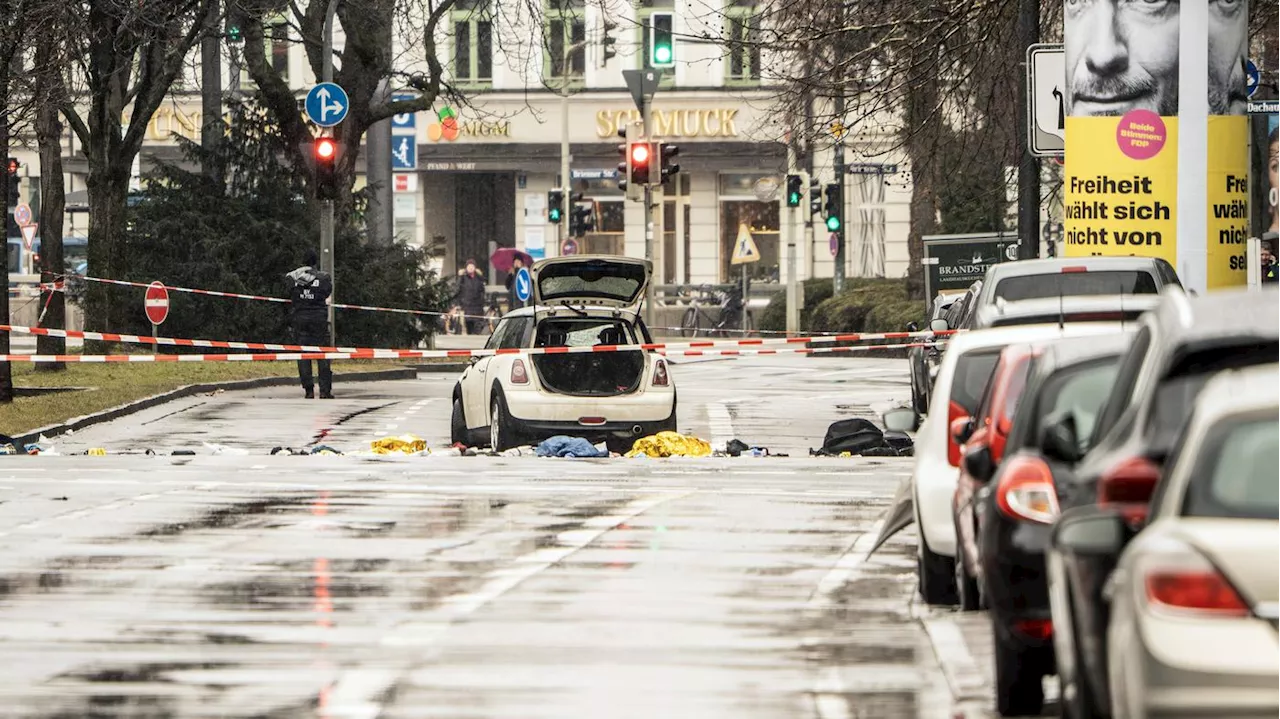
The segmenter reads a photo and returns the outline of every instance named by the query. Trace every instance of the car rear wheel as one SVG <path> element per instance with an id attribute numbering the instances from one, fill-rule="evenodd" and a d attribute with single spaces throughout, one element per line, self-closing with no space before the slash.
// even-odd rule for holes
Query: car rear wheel
<path id="1" fill-rule="evenodd" d="M 1044 675 L 1044 661 L 1042 655 L 1046 650 L 1042 648 L 1025 648 L 1013 641 L 998 626 L 993 628 L 995 653 L 996 687 L 996 699 L 997 711 L 1002 717 L 1025 716 L 1040 716 L 1043 710 L 1044 698 L 1042 679 Z"/>
<path id="2" fill-rule="evenodd" d="M 955 559 L 934 553 L 929 549 L 924 532 L 920 530 L 917 552 L 918 591 L 925 603 L 939 605 L 955 605 L 957 601 L 955 582 Z M 917 528 L 921 525 L 917 519 Z"/>
<path id="3" fill-rule="evenodd" d="M 461 398 L 456 398 L 453 402 L 450 427 L 451 429 L 451 443 L 467 445 L 469 438 L 469 434 L 465 418 L 465 413 Z"/>
<path id="4" fill-rule="evenodd" d="M 490 416 L 490 448 L 499 453 L 518 445 L 511 426 L 511 421 L 503 395 L 499 392 L 495 392 L 492 401 Z"/>

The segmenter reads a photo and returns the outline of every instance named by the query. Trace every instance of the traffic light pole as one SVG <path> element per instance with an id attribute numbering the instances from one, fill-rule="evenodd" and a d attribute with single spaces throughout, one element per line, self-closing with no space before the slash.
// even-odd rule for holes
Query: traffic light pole
<path id="1" fill-rule="evenodd" d="M 837 239 L 833 276 L 833 291 L 837 294 L 843 291 L 845 283 L 846 267 L 846 253 L 844 211 L 845 205 L 845 163 L 843 135 L 843 125 L 836 138 L 833 150 L 833 167 L 835 175 L 835 183 L 838 188 L 839 214 L 840 220 L 839 227 L 835 231 Z M 842 122 L 844 111 L 844 101 L 842 96 L 838 96 L 835 100 L 836 108 L 835 112 L 838 120 Z"/>
<path id="2" fill-rule="evenodd" d="M 645 259 L 652 264 L 654 256 L 653 178 L 654 162 L 651 154 L 650 165 L 650 175 L 643 189 Z M 651 98 L 645 98 L 641 110 L 643 125 L 644 141 L 652 146 Z M 646 289 L 644 320 L 647 325 L 652 326 L 654 321 L 654 299 L 655 295 L 654 284 L 651 280 Z"/>
<path id="3" fill-rule="evenodd" d="M 334 204 L 332 200 L 326 199 L 321 202 L 320 233 L 320 257 L 321 271 L 329 275 L 333 287 L 327 309 L 331 346 L 336 346 L 336 336 L 335 317 L 333 304 L 336 300 L 336 287 L 334 245 Z M 333 51 L 332 46 L 334 17 L 336 12 L 337 0 L 329 0 L 323 28 L 322 82 L 332 82 L 333 74 Z"/>

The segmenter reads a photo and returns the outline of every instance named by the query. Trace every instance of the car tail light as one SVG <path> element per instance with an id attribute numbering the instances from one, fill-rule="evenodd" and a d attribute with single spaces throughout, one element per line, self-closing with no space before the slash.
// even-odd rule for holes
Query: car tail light
<path id="1" fill-rule="evenodd" d="M 1051 524 L 1059 514 L 1059 507 L 1051 470 L 1045 461 L 1037 456 L 1022 455 L 1013 457 L 1007 460 L 996 490 L 996 503 L 1001 512 L 1011 518 L 1045 524 Z"/>
<path id="2" fill-rule="evenodd" d="M 1013 621 L 1013 626 L 1014 630 L 1023 635 L 1038 640 L 1047 640 L 1052 637 L 1053 631 L 1052 621 L 1048 619 L 1022 619 Z"/>
<path id="3" fill-rule="evenodd" d="M 1098 505 L 1121 505 L 1120 510 L 1129 522 L 1140 522 L 1145 519 L 1149 502 L 1160 477 L 1160 467 L 1146 457 L 1133 457 L 1118 462 L 1102 475 L 1098 484 Z"/>
<path id="4" fill-rule="evenodd" d="M 515 359 L 511 367 L 510 382 L 513 384 L 528 384 L 530 380 L 527 371 L 524 361 L 521 359 Z"/>
<path id="5" fill-rule="evenodd" d="M 1087 267 L 1083 266 L 1068 266 L 1062 268 L 1062 273 L 1082 273 L 1087 272 Z"/>
<path id="6" fill-rule="evenodd" d="M 967 410 L 957 402 L 951 401 L 949 405 L 946 430 L 947 436 L 948 460 L 951 466 L 959 468 L 961 456 L 960 447 L 954 436 L 952 429 L 952 424 L 958 419 L 966 418 L 969 414 Z"/>
<path id="7" fill-rule="evenodd" d="M 1241 617 L 1250 615 L 1249 606 L 1227 579 L 1208 559 L 1188 545 L 1175 540 L 1167 540 L 1150 552 L 1142 554 L 1137 567 L 1142 581 L 1141 586 L 1146 603 L 1153 609 L 1206 616 Z"/>
<path id="8" fill-rule="evenodd" d="M 655 361 L 653 386 L 660 387 L 664 387 L 669 386 L 670 381 L 666 361 L 659 359 Z"/>

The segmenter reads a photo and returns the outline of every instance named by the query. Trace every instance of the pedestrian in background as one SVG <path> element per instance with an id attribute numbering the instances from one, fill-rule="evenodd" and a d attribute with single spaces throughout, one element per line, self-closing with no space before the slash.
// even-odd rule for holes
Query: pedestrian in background
<path id="1" fill-rule="evenodd" d="M 1272 283 L 1277 282 L 1277 268 L 1274 243 L 1265 241 L 1261 245 L 1260 255 L 1261 259 L 1261 281 L 1264 283 Z"/>
<path id="2" fill-rule="evenodd" d="M 315 250 L 309 250 L 304 259 L 304 265 L 285 275 L 290 281 L 290 293 L 292 313 L 291 322 L 296 343 L 301 345 L 326 346 L 330 345 L 330 334 L 327 303 L 332 291 L 332 278 L 317 268 L 318 260 Z M 321 399 L 332 399 L 332 378 L 330 362 L 326 360 L 317 360 Z M 298 360 L 299 378 L 308 400 L 315 397 L 311 360 Z"/>
<path id="3" fill-rule="evenodd" d="M 508 292 L 508 311 L 510 311 L 525 306 L 525 302 L 518 298 L 515 289 L 516 276 L 520 269 L 524 267 L 523 259 L 518 256 L 513 258 L 512 267 L 505 281 L 505 285 Z"/>
<path id="4" fill-rule="evenodd" d="M 484 276 L 478 272 L 475 259 L 468 259 L 464 270 L 459 273 L 456 298 L 466 317 L 466 325 L 468 334 L 481 334 L 485 325 L 485 306 L 486 284 Z"/>

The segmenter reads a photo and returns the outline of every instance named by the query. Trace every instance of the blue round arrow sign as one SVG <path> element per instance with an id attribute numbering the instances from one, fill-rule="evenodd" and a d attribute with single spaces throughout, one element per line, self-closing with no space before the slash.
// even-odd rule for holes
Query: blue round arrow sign
<path id="1" fill-rule="evenodd" d="M 514 284 L 516 298 L 522 302 L 528 301 L 532 294 L 532 281 L 528 268 L 522 267 L 517 271 Z"/>
<path id="2" fill-rule="evenodd" d="M 315 85 L 308 93 L 305 100 L 305 111 L 312 122 L 321 127 L 332 127 L 342 122 L 348 114 L 349 106 L 349 100 L 347 94 L 338 84 L 328 82 Z"/>
<path id="3" fill-rule="evenodd" d="M 1247 96 L 1252 97 L 1256 92 L 1259 86 L 1260 80 L 1260 73 L 1258 68 L 1252 60 L 1248 60 L 1246 67 L 1246 82 Z"/>

